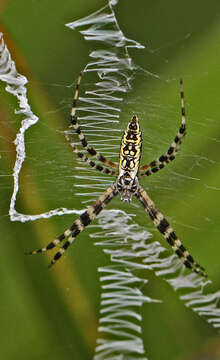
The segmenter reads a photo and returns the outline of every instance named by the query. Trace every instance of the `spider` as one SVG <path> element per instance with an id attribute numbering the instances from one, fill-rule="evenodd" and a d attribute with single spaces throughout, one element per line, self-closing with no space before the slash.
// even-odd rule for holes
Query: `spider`
<path id="1" fill-rule="evenodd" d="M 182 244 L 173 229 L 163 215 L 157 208 L 147 193 L 142 187 L 139 182 L 142 177 L 152 175 L 167 165 L 174 160 L 186 134 L 184 96 L 182 78 L 180 82 L 181 114 L 181 124 L 178 132 L 170 146 L 168 151 L 155 160 L 143 166 L 140 166 L 141 155 L 142 151 L 142 134 L 140 128 L 138 117 L 134 115 L 129 122 L 122 136 L 119 158 L 119 164 L 110 161 L 89 145 L 78 123 L 76 113 L 76 106 L 79 95 L 79 88 L 82 76 L 82 71 L 78 78 L 74 95 L 70 118 L 71 126 L 77 133 L 83 147 L 89 155 L 97 160 L 93 160 L 84 153 L 80 151 L 72 141 L 69 135 L 65 134 L 66 139 L 70 144 L 75 154 L 90 166 L 103 173 L 111 175 L 116 178 L 115 182 L 90 206 L 87 209 L 67 230 L 45 247 L 25 253 L 30 254 L 42 253 L 57 247 L 61 243 L 63 244 L 56 253 L 49 265 L 49 268 L 56 263 L 76 238 L 96 217 L 116 195 L 120 194 L 122 202 L 130 202 L 134 196 L 138 199 L 153 222 L 156 227 L 166 240 L 176 254 L 187 268 L 203 277 L 207 276 L 202 266 L 195 262 L 193 258 Z"/>

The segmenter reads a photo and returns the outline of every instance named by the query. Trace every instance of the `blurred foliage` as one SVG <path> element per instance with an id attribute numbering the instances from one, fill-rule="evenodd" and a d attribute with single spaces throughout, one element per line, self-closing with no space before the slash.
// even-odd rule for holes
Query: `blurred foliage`
<path id="1" fill-rule="evenodd" d="M 184 243 L 200 263 L 204 265 L 213 283 L 210 289 L 217 290 L 220 286 L 219 254 L 220 250 L 219 234 L 220 168 L 219 156 L 220 130 L 219 120 L 220 62 L 220 2 L 212 0 L 208 2 L 186 0 L 183 4 L 173 0 L 163 1 L 141 0 L 137 2 L 120 0 L 116 12 L 121 27 L 126 36 L 146 45 L 146 50 L 129 50 L 135 63 L 149 72 L 137 71 L 133 89 L 122 106 L 121 125 L 122 130 L 133 112 L 139 115 L 144 134 L 144 145 L 143 162 L 150 161 L 165 151 L 176 133 L 180 120 L 179 78 L 183 76 L 186 100 L 187 120 L 187 137 L 176 161 L 158 174 L 142 181 L 159 208 L 168 218 Z M 1 301 L 0 355 L 6 360 L 47 359 L 91 359 L 95 345 L 100 290 L 96 268 L 110 261 L 99 249 L 94 247 L 89 237 L 90 229 L 86 230 L 60 264 L 50 271 L 46 270 L 49 257 L 24 257 L 24 251 L 41 246 L 54 238 L 72 223 L 72 216 L 58 217 L 24 224 L 10 221 L 8 214 L 9 203 L 13 185 L 11 175 L 15 157 L 13 141 L 20 122 L 19 116 L 14 116 L 15 99 L 5 91 L 1 83 L 0 113 L 1 117 L 1 219 Z M 29 97 L 33 110 L 40 118 L 40 122 L 30 131 L 27 146 L 27 161 L 22 171 L 21 186 L 17 207 L 25 213 L 39 213 L 60 206 L 82 208 L 79 197 L 74 196 L 72 172 L 76 163 L 60 131 L 66 128 L 72 93 L 72 85 L 78 73 L 87 63 L 92 44 L 85 42 L 79 33 L 66 28 L 64 24 L 87 15 L 103 6 L 107 2 L 83 0 L 77 3 L 67 0 L 61 4 L 58 0 L 51 1 L 3 0 L 0 6 L 2 24 L 0 29 L 19 71 L 28 78 Z M 197 359 L 196 354 L 206 342 L 205 352 L 217 332 L 209 325 L 181 303 L 177 296 L 167 284 L 147 272 L 145 276 L 151 280 L 144 291 L 147 295 L 164 300 L 162 304 L 146 304 L 143 309 L 144 342 L 149 359 L 178 360 Z M 143 209 L 132 205 L 129 211 L 137 212 L 136 221 L 153 232 L 154 238 L 163 241 L 148 219 L 143 217 Z M 111 206 L 125 209 L 118 199 Z M 45 137 L 47 141 L 47 149 L 43 147 Z"/>

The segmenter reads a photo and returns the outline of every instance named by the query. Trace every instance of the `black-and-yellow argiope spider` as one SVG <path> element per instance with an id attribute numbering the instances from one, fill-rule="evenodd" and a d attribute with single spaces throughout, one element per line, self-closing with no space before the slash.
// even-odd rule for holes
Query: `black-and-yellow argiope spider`
<path id="1" fill-rule="evenodd" d="M 146 192 L 139 183 L 139 179 L 145 176 L 149 176 L 163 168 L 173 160 L 174 160 L 186 133 L 183 85 L 182 80 L 180 80 L 181 111 L 182 115 L 181 125 L 177 134 L 167 152 L 148 164 L 140 167 L 141 154 L 142 150 L 142 135 L 139 124 L 138 118 L 134 115 L 128 125 L 122 137 L 120 149 L 119 164 L 112 162 L 107 159 L 88 144 L 77 121 L 76 112 L 76 104 L 78 99 L 80 82 L 82 77 L 82 73 L 80 73 L 76 86 L 71 113 L 71 123 L 77 134 L 83 147 L 89 155 L 105 165 L 103 166 L 88 158 L 85 153 L 81 152 L 71 140 L 69 134 L 64 135 L 78 157 L 92 167 L 102 172 L 116 177 L 116 181 L 76 220 L 74 221 L 73 225 L 57 238 L 51 242 L 46 247 L 26 253 L 29 254 L 35 254 L 44 252 L 53 248 L 64 242 L 63 246 L 56 253 L 49 266 L 52 266 L 64 253 L 84 228 L 92 222 L 96 217 L 116 195 L 120 193 L 122 202 L 130 202 L 134 195 L 139 200 L 157 228 L 187 268 L 196 273 L 205 276 L 204 268 L 195 262 L 193 258 L 182 244 L 176 234 L 163 215 L 157 208 Z"/>

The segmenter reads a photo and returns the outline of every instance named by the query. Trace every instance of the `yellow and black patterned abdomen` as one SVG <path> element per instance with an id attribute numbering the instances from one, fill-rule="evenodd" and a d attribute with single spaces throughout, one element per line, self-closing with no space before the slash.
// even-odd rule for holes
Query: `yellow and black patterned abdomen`
<path id="1" fill-rule="evenodd" d="M 119 175 L 123 175 L 128 172 L 133 180 L 137 173 L 139 168 L 141 156 L 142 140 L 142 135 L 140 129 L 138 118 L 134 115 L 131 120 L 128 124 L 126 130 L 123 135 L 120 149 L 119 168 Z"/>

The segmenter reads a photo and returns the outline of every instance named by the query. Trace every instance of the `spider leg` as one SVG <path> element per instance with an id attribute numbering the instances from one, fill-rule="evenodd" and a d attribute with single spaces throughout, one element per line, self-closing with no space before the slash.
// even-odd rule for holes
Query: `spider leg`
<path id="1" fill-rule="evenodd" d="M 70 120 L 73 127 L 77 134 L 82 145 L 85 149 L 91 156 L 96 158 L 98 161 L 102 162 L 109 167 L 117 169 L 118 168 L 118 164 L 116 164 L 107 159 L 101 154 L 94 149 L 93 147 L 89 146 L 89 145 L 77 121 L 76 110 L 76 106 L 79 96 L 79 89 L 81 80 L 83 73 L 84 72 L 80 72 L 77 82 L 74 95 L 72 107 L 71 112 L 71 116 Z"/>
<path id="2" fill-rule="evenodd" d="M 61 257 L 70 245 L 72 244 L 78 234 L 79 234 L 83 231 L 85 227 L 89 225 L 96 217 L 106 206 L 118 193 L 115 184 L 112 184 L 90 207 L 89 205 L 88 209 L 72 224 L 73 225 L 57 238 L 51 242 L 45 247 L 25 253 L 26 255 L 30 255 L 42 253 L 52 249 L 58 245 L 65 240 L 66 240 L 63 245 L 60 249 L 54 256 L 49 266 L 50 267 Z"/>
<path id="3" fill-rule="evenodd" d="M 184 264 L 188 268 L 192 271 L 204 277 L 206 277 L 205 269 L 197 263 L 194 260 L 187 250 L 182 244 L 180 240 L 161 212 L 157 209 L 154 203 L 150 198 L 145 190 L 144 190 L 140 185 L 136 194 L 137 199 L 143 204 L 145 210 L 148 214 L 157 228 L 164 237 L 173 250 Z"/>
<path id="4" fill-rule="evenodd" d="M 73 152 L 76 153 L 77 157 L 84 161 L 85 162 L 90 166 L 103 173 L 110 175 L 116 176 L 118 175 L 118 171 L 111 170 L 108 168 L 104 166 L 102 166 L 91 160 L 82 152 L 80 151 L 72 141 L 68 134 L 65 134 L 65 137 L 66 139 L 70 144 L 73 149 Z"/>
<path id="5" fill-rule="evenodd" d="M 186 134 L 186 127 L 185 112 L 184 99 L 183 82 L 181 78 L 180 83 L 180 87 L 181 109 L 181 116 L 182 114 L 181 125 L 179 131 L 171 144 L 167 152 L 155 160 L 148 164 L 140 167 L 140 172 L 139 177 L 148 176 L 158 171 L 163 168 L 172 161 L 174 160 Z"/>

